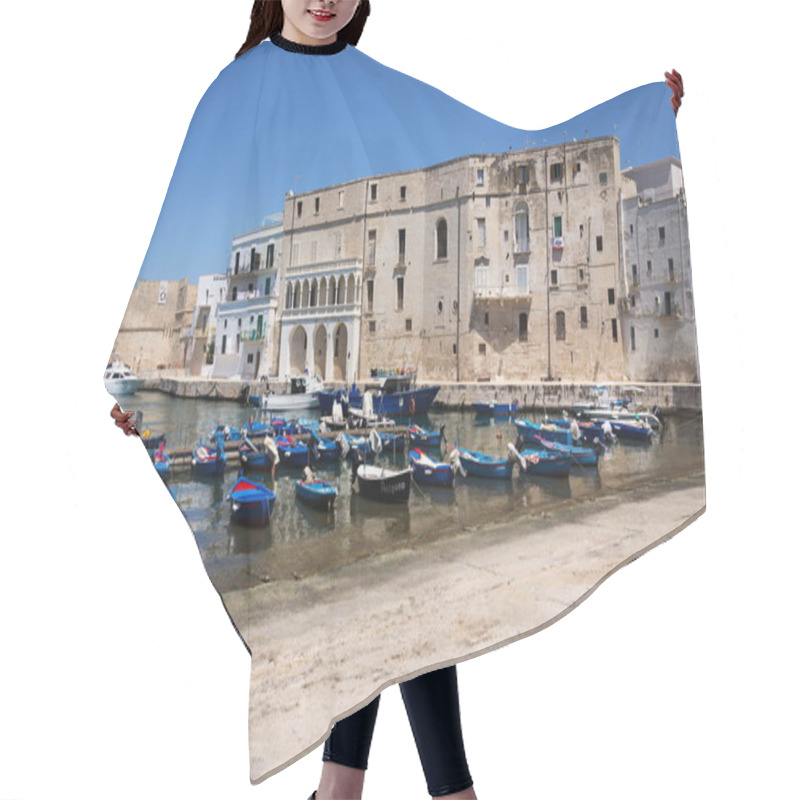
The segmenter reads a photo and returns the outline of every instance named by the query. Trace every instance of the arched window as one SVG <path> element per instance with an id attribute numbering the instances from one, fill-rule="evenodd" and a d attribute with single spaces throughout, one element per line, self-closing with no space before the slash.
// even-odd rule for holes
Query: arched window
<path id="1" fill-rule="evenodd" d="M 285 302 L 285 309 L 291 309 L 293 305 L 293 288 L 291 282 L 287 283 L 287 288 Z"/>
<path id="2" fill-rule="evenodd" d="M 293 302 L 293 308 L 300 308 L 301 286 L 299 282 L 294 283 Z"/>
<path id="3" fill-rule="evenodd" d="M 520 202 L 515 205 L 514 212 L 515 248 L 515 252 L 530 252 L 529 223 L 529 213 L 527 204 L 524 202 Z"/>
<path id="4" fill-rule="evenodd" d="M 356 288 L 355 279 L 353 275 L 351 274 L 348 279 L 347 284 L 347 296 L 346 300 L 349 305 L 355 303 L 355 292 Z"/>
<path id="5" fill-rule="evenodd" d="M 302 307 L 306 309 L 309 305 L 309 301 L 310 289 L 308 280 L 303 281 L 302 294 Z"/>
<path id="6" fill-rule="evenodd" d="M 558 311 L 556 314 L 556 340 L 566 340 L 566 326 L 565 311 Z"/>
<path id="7" fill-rule="evenodd" d="M 436 259 L 443 259 L 447 258 L 448 245 L 447 241 L 448 235 L 447 223 L 445 219 L 441 218 L 436 224 Z"/>
<path id="8" fill-rule="evenodd" d="M 340 276 L 338 283 L 337 290 L 337 298 L 336 305 L 342 305 L 345 303 L 346 295 L 346 286 L 344 276 Z"/>
<path id="9" fill-rule="evenodd" d="M 319 290 L 319 305 L 324 306 L 328 303 L 327 290 L 328 292 L 327 283 L 327 279 L 323 277 L 321 280 Z"/>
<path id="10" fill-rule="evenodd" d="M 311 284 L 310 295 L 310 307 L 317 307 L 318 289 L 318 285 L 316 279 L 314 279 Z"/>

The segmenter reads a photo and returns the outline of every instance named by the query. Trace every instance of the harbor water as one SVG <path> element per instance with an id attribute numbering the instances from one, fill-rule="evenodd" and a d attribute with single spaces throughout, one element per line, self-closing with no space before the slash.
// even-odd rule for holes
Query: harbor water
<path id="1" fill-rule="evenodd" d="M 572 467 L 569 479 L 526 476 L 515 469 L 512 481 L 456 476 L 454 489 L 413 485 L 409 504 L 395 505 L 373 502 L 351 492 L 350 463 L 317 461 L 312 467 L 318 476 L 337 485 L 340 494 L 331 513 L 312 509 L 295 499 L 294 482 L 301 477 L 301 470 L 279 464 L 274 478 L 258 473 L 252 477 L 277 492 L 273 517 L 262 527 L 244 527 L 231 522 L 228 495 L 238 474 L 238 463 L 229 463 L 221 477 L 196 478 L 188 468 L 174 469 L 165 482 L 193 531 L 206 568 L 219 592 L 248 588 L 263 582 L 299 578 L 381 553 L 449 536 L 490 523 L 520 519 L 520 527 L 535 535 L 537 518 L 546 513 L 603 494 L 657 486 L 690 476 L 702 481 L 704 461 L 701 413 L 670 415 L 661 434 L 652 444 L 619 442 L 608 448 L 595 467 Z M 166 453 L 188 452 L 221 423 L 241 429 L 254 411 L 233 401 L 178 399 L 156 391 L 137 392 L 128 408 L 142 410 L 144 427 L 154 435 L 166 434 Z M 480 417 L 469 411 L 433 410 L 428 417 L 412 421 L 431 430 L 445 425 L 444 459 L 453 444 L 497 456 L 506 456 L 508 443 L 517 442 L 517 432 L 509 417 Z M 405 468 L 408 449 L 388 447 L 373 462 L 388 467 Z M 302 412 L 301 418 L 314 419 L 317 412 Z M 409 424 L 409 419 L 397 419 L 399 425 Z M 525 417 L 537 422 L 536 414 Z"/>

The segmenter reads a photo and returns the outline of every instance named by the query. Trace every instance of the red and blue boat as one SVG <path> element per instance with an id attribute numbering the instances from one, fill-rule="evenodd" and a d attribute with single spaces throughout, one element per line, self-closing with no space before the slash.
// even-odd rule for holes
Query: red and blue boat
<path id="1" fill-rule="evenodd" d="M 446 439 L 444 432 L 446 426 L 442 424 L 438 432 L 421 427 L 417 425 L 412 425 L 408 428 L 410 444 L 414 447 L 439 448 Z"/>
<path id="2" fill-rule="evenodd" d="M 523 454 L 527 451 L 534 450 L 561 453 L 567 456 L 571 463 L 584 467 L 596 467 L 598 464 L 598 454 L 597 450 L 593 448 L 570 444 L 564 444 L 560 442 L 550 441 L 542 437 L 536 437 L 530 442 L 525 443 Z"/>
<path id="3" fill-rule="evenodd" d="M 526 450 L 520 454 L 521 474 L 533 477 L 540 476 L 564 478 L 568 478 L 570 471 L 570 456 L 566 453 L 544 449 L 545 450 Z"/>
<path id="4" fill-rule="evenodd" d="M 219 475 L 224 471 L 227 460 L 224 447 L 224 438 L 219 434 L 216 438 L 215 445 L 203 444 L 199 444 L 193 449 L 191 462 L 193 474 L 204 477 Z"/>
<path id="5" fill-rule="evenodd" d="M 279 453 L 280 459 L 280 463 L 292 467 L 301 467 L 308 466 L 311 462 L 311 451 L 307 444 L 294 439 L 291 435 L 282 435 L 276 439 L 275 443 Z"/>
<path id="6" fill-rule="evenodd" d="M 427 414 L 439 390 L 439 386 L 417 388 L 415 374 L 392 374 L 374 375 L 373 380 L 364 387 L 371 395 L 372 412 L 377 415 L 390 416 L 422 416 Z M 363 410 L 364 395 L 354 385 L 347 394 L 343 390 L 320 392 L 319 397 L 321 415 L 328 416 L 332 414 L 334 401 L 345 402 L 350 409 Z"/>
<path id="7" fill-rule="evenodd" d="M 275 492 L 263 485 L 240 475 L 229 494 L 229 498 L 231 506 L 231 516 L 233 521 L 241 525 L 256 526 L 265 524 L 269 519 L 273 510 L 276 497 Z"/>
<path id="8" fill-rule="evenodd" d="M 413 479 L 420 484 L 445 487 L 451 487 L 454 482 L 454 470 L 452 465 L 435 461 L 418 448 L 413 448 L 409 454 L 409 462 L 412 472 Z"/>

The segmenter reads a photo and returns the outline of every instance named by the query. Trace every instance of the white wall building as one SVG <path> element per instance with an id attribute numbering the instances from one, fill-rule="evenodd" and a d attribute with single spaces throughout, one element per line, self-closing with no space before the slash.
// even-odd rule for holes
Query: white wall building
<path id="1" fill-rule="evenodd" d="M 227 289 L 224 301 L 217 304 L 216 314 L 212 378 L 224 378 L 254 379 L 264 375 L 275 375 L 277 350 L 276 342 L 279 283 L 279 269 L 283 232 L 281 220 L 272 218 L 259 228 L 240 234 L 233 239 L 230 262 L 227 273 Z"/>

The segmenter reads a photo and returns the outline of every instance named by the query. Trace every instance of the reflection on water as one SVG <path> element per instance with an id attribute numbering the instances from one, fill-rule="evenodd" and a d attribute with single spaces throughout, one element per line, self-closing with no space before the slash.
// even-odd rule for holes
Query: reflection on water
<path id="1" fill-rule="evenodd" d="M 271 522 L 259 530 L 231 523 L 228 496 L 239 467 L 230 463 L 221 477 L 197 479 L 188 469 L 174 471 L 167 481 L 193 532 L 210 575 L 221 591 L 250 585 L 256 580 L 272 580 L 326 569 L 374 553 L 438 538 L 487 523 L 538 512 L 547 508 L 596 494 L 700 472 L 703 468 L 702 417 L 697 414 L 670 417 L 662 437 L 653 444 L 618 443 L 601 456 L 598 468 L 576 467 L 567 479 L 515 475 L 511 482 L 457 476 L 454 489 L 413 485 L 409 505 L 382 504 L 359 497 L 351 492 L 350 469 L 338 463 L 317 462 L 314 469 L 340 489 L 333 512 L 313 510 L 295 499 L 294 484 L 301 472 L 281 465 L 275 478 L 257 477 L 278 494 Z M 252 411 L 233 402 L 180 399 L 152 391 L 135 395 L 136 407 L 143 411 L 145 424 L 155 434 L 166 433 L 168 453 L 188 452 L 220 422 L 237 427 L 245 426 Z M 465 447 L 494 455 L 505 455 L 508 442 L 516 441 L 516 431 L 509 418 L 483 419 L 457 411 L 441 411 L 418 423 L 433 429 L 444 423 L 448 449 L 456 441 Z M 406 451 L 389 449 L 379 456 L 376 463 L 398 467 L 405 465 Z"/>

